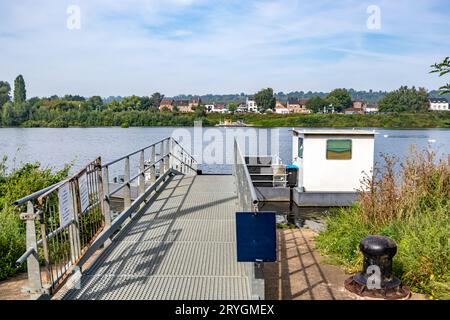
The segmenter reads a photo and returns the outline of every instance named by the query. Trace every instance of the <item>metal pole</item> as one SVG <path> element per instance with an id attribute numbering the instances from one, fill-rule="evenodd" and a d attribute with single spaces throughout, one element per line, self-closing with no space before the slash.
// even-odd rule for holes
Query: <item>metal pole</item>
<path id="1" fill-rule="evenodd" d="M 150 162 L 153 163 L 151 168 L 150 169 L 150 180 L 151 184 L 154 184 L 156 180 L 156 163 L 155 165 L 156 157 L 156 147 L 154 144 L 151 149 L 151 155 Z"/>
<path id="2" fill-rule="evenodd" d="M 110 210 L 109 189 L 109 171 L 107 166 L 106 165 L 103 169 L 103 194 L 104 192 L 103 201 L 103 208 L 102 206 L 105 222 L 105 226 L 108 227 L 111 225 L 111 214 Z"/>
<path id="3" fill-rule="evenodd" d="M 28 286 L 27 291 L 33 294 L 42 294 L 42 282 L 40 270 L 38 253 L 38 248 L 36 239 L 36 235 L 35 214 L 33 205 L 31 201 L 27 201 L 26 226 L 26 248 L 32 248 L 35 250 L 27 259 Z"/>
<path id="4" fill-rule="evenodd" d="M 79 226 L 79 217 L 81 209 L 79 205 L 80 202 L 79 191 L 73 182 L 70 183 L 73 196 L 73 205 L 75 210 L 74 221 L 70 227 L 71 229 L 71 239 L 69 239 L 71 247 L 72 261 L 74 261 L 80 256 L 81 252 L 81 246 Z M 73 245 L 73 250 L 72 248 Z"/>
<path id="5" fill-rule="evenodd" d="M 124 178 L 125 187 L 124 188 L 124 209 L 128 209 L 130 207 L 131 203 L 131 194 L 130 175 L 130 158 L 128 157 L 126 158 L 125 159 Z"/>
<path id="6" fill-rule="evenodd" d="M 142 150 L 140 154 L 140 161 L 139 168 L 141 175 L 140 173 L 139 182 L 139 196 L 143 194 L 145 191 L 145 171 L 144 173 L 145 167 L 145 159 L 144 150 Z M 143 202 L 141 206 L 142 209 L 145 205 L 145 202 Z"/>
<path id="7" fill-rule="evenodd" d="M 162 176 L 165 172 L 165 158 L 163 158 L 160 163 L 160 176 Z M 161 157 L 164 157 L 165 153 L 165 141 L 162 141 L 160 147 L 160 151 Z"/>

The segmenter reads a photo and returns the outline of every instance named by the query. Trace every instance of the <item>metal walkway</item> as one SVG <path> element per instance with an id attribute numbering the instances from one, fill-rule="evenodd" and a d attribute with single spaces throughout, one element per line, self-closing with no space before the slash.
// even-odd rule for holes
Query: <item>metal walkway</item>
<path id="1" fill-rule="evenodd" d="M 232 299 L 251 299 L 252 263 L 237 263 L 235 231 L 235 214 L 238 209 L 238 198 L 233 176 L 188 176 L 178 175 L 171 178 L 152 203 L 136 215 L 119 233 L 88 269 L 82 273 L 79 289 L 70 289 L 62 294 L 62 299 L 82 299 L 86 300 L 111 299 Z"/>

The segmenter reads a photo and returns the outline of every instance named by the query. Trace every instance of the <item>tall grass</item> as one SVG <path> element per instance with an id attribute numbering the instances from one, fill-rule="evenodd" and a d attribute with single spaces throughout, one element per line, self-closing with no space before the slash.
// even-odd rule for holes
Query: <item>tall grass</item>
<path id="1" fill-rule="evenodd" d="M 433 152 L 427 151 L 419 152 L 412 150 L 406 159 L 401 163 L 395 158 L 385 156 L 385 166 L 373 174 L 373 178 L 367 177 L 362 180 L 362 189 L 359 193 L 359 201 L 354 207 L 339 210 L 336 215 L 327 219 L 327 229 L 318 236 L 318 249 L 344 266 L 351 273 L 362 269 L 362 256 L 358 249 L 359 241 L 368 234 L 381 234 L 391 237 L 397 242 L 398 252 L 394 259 L 394 273 L 416 292 L 424 293 L 433 298 L 450 299 L 450 159 L 438 160 Z M 399 170 L 394 169 L 399 165 Z"/>

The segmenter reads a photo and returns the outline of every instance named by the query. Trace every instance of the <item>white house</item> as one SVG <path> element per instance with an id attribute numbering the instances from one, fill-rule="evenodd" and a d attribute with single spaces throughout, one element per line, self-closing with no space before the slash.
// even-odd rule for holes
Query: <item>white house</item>
<path id="1" fill-rule="evenodd" d="M 258 107 L 255 101 L 251 99 L 250 100 L 247 96 L 246 105 L 247 112 L 258 112 Z"/>
<path id="2" fill-rule="evenodd" d="M 446 98 L 430 98 L 429 101 L 429 110 L 432 111 L 450 111 L 449 104 Z"/>
<path id="3" fill-rule="evenodd" d="M 365 113 L 378 113 L 379 110 L 378 105 L 377 103 L 368 103 L 365 107 L 364 109 Z"/>
<path id="4" fill-rule="evenodd" d="M 325 198 L 317 202 L 330 205 L 340 204 L 349 204 L 355 199 L 356 193 L 361 187 L 361 180 L 364 176 L 364 172 L 370 175 L 372 171 L 374 162 L 374 132 L 361 130 L 293 130 L 293 162 L 298 168 L 298 185 L 297 189 L 300 194 L 301 203 L 301 193 L 316 193 Z"/>

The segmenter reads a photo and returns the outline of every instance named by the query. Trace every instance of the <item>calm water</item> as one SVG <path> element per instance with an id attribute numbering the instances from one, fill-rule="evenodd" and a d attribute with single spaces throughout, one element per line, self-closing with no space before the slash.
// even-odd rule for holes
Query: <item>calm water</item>
<path id="1" fill-rule="evenodd" d="M 86 163 L 101 155 L 103 162 L 114 159 L 135 150 L 148 145 L 172 134 L 173 131 L 181 128 L 161 127 L 148 127 L 124 129 L 113 127 L 105 128 L 63 128 L 59 129 L 45 128 L 0 128 L 0 156 L 8 155 L 8 167 L 12 168 L 22 162 L 31 162 L 38 161 L 45 166 L 56 168 L 62 168 L 64 164 L 76 161 L 72 171 L 77 170 Z M 411 145 L 415 145 L 418 149 L 431 148 L 441 156 L 447 157 L 450 153 L 450 129 L 400 130 L 375 129 L 377 133 L 375 144 L 375 162 L 381 162 L 380 153 L 392 154 L 401 158 L 406 155 Z M 274 128 L 270 129 L 256 129 L 259 138 L 275 135 L 273 130 L 277 130 L 280 143 L 279 154 L 284 163 L 290 163 L 292 157 L 291 142 L 291 133 L 289 128 Z M 202 142 L 205 149 L 215 144 L 220 146 L 219 150 L 225 155 L 232 155 L 232 144 L 225 143 L 225 138 L 232 128 L 213 128 L 216 139 L 210 139 L 211 142 Z M 231 173 L 229 165 L 205 164 L 200 167 L 207 173 Z M 194 128 L 182 128 L 183 132 L 192 134 Z M 185 140 L 182 144 L 189 145 L 195 145 L 193 137 L 191 141 Z M 247 143 L 243 148 L 247 154 L 250 147 Z M 270 153 L 270 146 L 268 151 L 259 149 L 258 153 Z M 133 170 L 137 170 L 137 158 L 136 163 L 132 164 Z M 120 171 L 120 167 L 115 169 Z"/>

